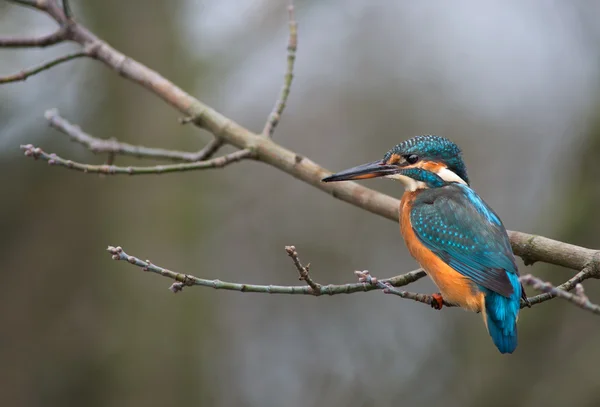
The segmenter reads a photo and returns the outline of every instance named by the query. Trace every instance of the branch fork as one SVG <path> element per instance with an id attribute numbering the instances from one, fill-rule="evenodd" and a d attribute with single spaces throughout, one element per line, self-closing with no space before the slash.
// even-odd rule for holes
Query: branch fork
<path id="1" fill-rule="evenodd" d="M 600 305 L 591 303 L 589 299 L 584 293 L 584 289 L 581 283 L 574 284 L 575 293 L 572 293 L 562 288 L 553 286 L 551 283 L 545 282 L 538 278 L 530 274 L 528 274 L 520 277 L 520 280 L 523 284 L 528 285 L 539 291 L 546 293 L 551 299 L 556 297 L 561 298 L 583 309 L 591 312 L 600 316 Z"/>
<path id="2" fill-rule="evenodd" d="M 310 276 L 309 271 L 310 264 L 303 266 L 300 261 L 295 246 L 286 246 L 285 249 L 288 255 L 292 260 L 299 274 L 299 280 L 304 281 L 310 286 L 312 290 L 314 295 L 318 296 L 322 294 L 321 289 L 321 285 L 315 282 Z"/>

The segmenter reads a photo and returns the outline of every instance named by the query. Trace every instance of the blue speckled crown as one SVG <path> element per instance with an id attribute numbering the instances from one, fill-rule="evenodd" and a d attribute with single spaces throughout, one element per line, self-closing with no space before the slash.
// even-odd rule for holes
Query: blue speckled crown
<path id="1" fill-rule="evenodd" d="M 462 159 L 462 153 L 459 147 L 447 138 L 433 135 L 419 135 L 394 146 L 391 150 L 387 152 L 383 159 L 387 160 L 393 154 L 404 156 L 412 154 L 419 156 L 423 160 L 443 162 L 452 171 L 469 184 L 466 167 Z"/>

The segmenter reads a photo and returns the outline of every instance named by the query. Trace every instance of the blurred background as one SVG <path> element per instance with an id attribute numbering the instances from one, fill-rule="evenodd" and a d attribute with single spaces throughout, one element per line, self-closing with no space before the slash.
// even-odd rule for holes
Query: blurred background
<path id="1" fill-rule="evenodd" d="M 171 269 L 203 277 L 250 283 L 297 284 L 297 272 L 282 248 L 293 243 L 315 279 L 324 284 L 354 282 L 353 270 L 369 269 L 376 277 L 389 277 L 418 267 L 406 251 L 396 224 L 351 206 L 260 163 L 244 162 L 219 170 L 144 177 L 99 177 L 55 168 L 23 158 L 19 144 L 32 143 L 75 160 L 101 164 L 107 157 L 94 155 L 47 126 L 42 114 L 51 107 L 94 136 L 153 146 L 196 151 L 211 138 L 205 131 L 178 123 L 179 114 L 144 89 L 126 81 L 97 62 L 79 59 L 19 83 L 0 86 L 0 291 L 0 404 L 7 406 L 152 406 L 175 405 L 240 406 L 361 406 L 438 403 L 448 406 L 599 406 L 600 325 L 596 316 L 556 300 L 522 312 L 519 347 L 511 357 L 498 354 L 478 316 L 454 308 L 436 312 L 425 306 L 375 292 L 333 297 L 268 296 L 191 288 L 176 296 L 167 289 L 172 282 L 110 259 L 105 246 L 120 245 L 131 254 Z M 303 0 L 296 3 L 299 43 L 292 94 L 275 137 L 278 142 L 334 171 L 379 158 L 393 145 L 416 134 L 439 134 L 451 138 L 463 148 L 473 186 L 500 215 L 508 228 L 540 234 L 590 247 L 600 247 L 598 231 L 600 128 L 599 113 L 600 3 L 588 0 L 533 2 Z M 287 44 L 286 0 L 109 0 L 101 2 L 71 1 L 77 19 L 121 51 L 151 67 L 203 101 L 255 132 L 261 130 L 282 86 Z M 0 35 L 46 34 L 55 30 L 54 22 L 42 14 L 1 1 Z M 0 75 L 6 75 L 76 49 L 64 44 L 46 49 L 0 50 Z M 557 283 L 571 277 L 573 271 L 538 264 L 525 270 Z M 399 197 L 401 185 L 374 180 L 365 185 Z M 592 299 L 600 300 L 600 286 L 589 280 L 585 289 Z M 423 279 L 410 289 L 433 293 L 433 284 Z M 116 164 L 144 163 L 119 157 Z"/>

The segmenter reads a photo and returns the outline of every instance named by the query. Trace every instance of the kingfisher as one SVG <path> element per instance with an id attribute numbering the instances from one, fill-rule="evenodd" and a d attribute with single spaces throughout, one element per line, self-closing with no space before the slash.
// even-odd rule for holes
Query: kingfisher
<path id="1" fill-rule="evenodd" d="M 395 146 L 384 155 L 383 159 L 336 173 L 321 180 L 327 182 L 368 179 L 379 177 L 389 178 L 401 182 L 405 189 L 399 208 L 400 230 L 409 251 L 439 289 L 439 293 L 433 294 L 432 308 L 441 309 L 444 302 L 481 314 L 487 330 L 495 345 L 501 353 L 511 353 L 517 348 L 517 323 L 521 300 L 528 300 L 519 279 L 519 274 L 506 229 L 498 216 L 471 187 L 460 148 L 447 138 L 433 135 L 423 135 L 414 137 Z"/>

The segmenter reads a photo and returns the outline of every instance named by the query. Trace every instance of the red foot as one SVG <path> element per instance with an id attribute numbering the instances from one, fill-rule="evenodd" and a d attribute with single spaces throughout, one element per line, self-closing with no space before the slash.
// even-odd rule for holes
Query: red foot
<path id="1" fill-rule="evenodd" d="M 437 310 L 441 310 L 443 306 L 443 298 L 441 294 L 439 293 L 435 293 L 431 295 L 432 298 L 431 307 Z"/>

